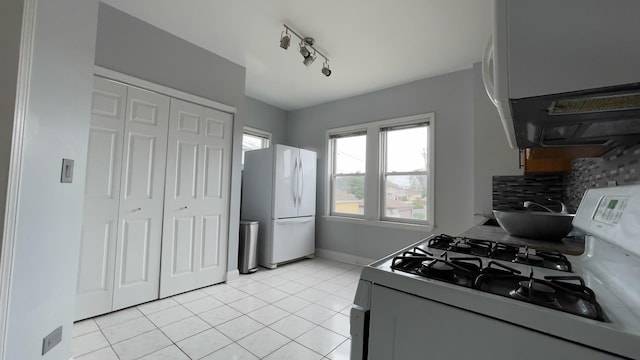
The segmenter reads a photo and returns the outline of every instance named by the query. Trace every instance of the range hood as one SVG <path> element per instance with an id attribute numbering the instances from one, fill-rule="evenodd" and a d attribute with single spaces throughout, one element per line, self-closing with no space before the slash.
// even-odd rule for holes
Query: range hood
<path id="1" fill-rule="evenodd" d="M 610 145 L 623 142 L 640 140 L 640 47 L 637 40 L 640 33 L 640 0 L 494 0 L 494 23 L 493 36 L 487 47 L 483 63 L 483 77 L 487 92 L 497 108 L 511 147 L 527 148 L 553 146 Z"/>

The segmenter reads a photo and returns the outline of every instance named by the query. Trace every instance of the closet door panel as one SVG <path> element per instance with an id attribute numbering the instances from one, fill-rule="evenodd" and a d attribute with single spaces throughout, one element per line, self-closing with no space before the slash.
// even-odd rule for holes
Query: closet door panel
<path id="1" fill-rule="evenodd" d="M 203 216 L 203 238 L 201 252 L 201 269 L 206 270 L 219 267 L 222 260 L 221 255 L 227 255 L 220 253 L 221 247 L 221 237 L 220 235 L 222 231 L 221 216 Z"/>
<path id="2" fill-rule="evenodd" d="M 226 274 L 226 258 L 228 211 L 228 192 L 230 172 L 230 159 L 232 115 L 172 98 L 169 131 L 169 143 L 167 159 L 167 191 L 165 199 L 161 285 L 160 294 L 164 297 L 224 281 Z M 178 220 L 186 217 L 193 218 L 193 233 L 187 234 L 176 230 L 180 223 Z M 186 263 L 190 266 L 178 266 Z"/>
<path id="3" fill-rule="evenodd" d="M 233 115 L 209 108 L 204 108 L 205 129 L 202 133 L 203 167 L 201 189 L 199 193 L 202 211 L 202 240 L 198 265 L 199 270 L 196 282 L 198 287 L 205 286 L 224 281 L 227 270 L 227 259 L 230 181 Z"/>
<path id="4" fill-rule="evenodd" d="M 122 229 L 118 233 L 117 245 L 118 253 L 116 260 L 113 308 L 115 310 L 158 298 L 159 290 L 160 257 L 162 226 L 162 213 L 164 197 L 166 150 L 169 110 L 169 97 L 129 86 L 127 101 L 127 106 L 125 126 L 125 144 L 123 154 L 123 165 L 122 189 L 120 197 L 120 222 Z"/>
<path id="5" fill-rule="evenodd" d="M 85 188 L 85 203 L 82 229 L 76 303 L 76 319 L 78 320 L 111 311 L 117 234 L 122 152 L 127 86 L 95 76 L 92 102 Z"/>
<path id="6" fill-rule="evenodd" d="M 178 276 L 182 274 L 192 274 L 195 268 L 194 256 L 196 236 L 195 232 L 196 220 L 195 216 L 183 216 L 181 217 L 175 217 L 173 226 L 174 230 L 172 248 L 173 255 L 171 267 L 173 276 Z"/>
<path id="7" fill-rule="evenodd" d="M 198 159 L 199 145 L 195 143 L 182 141 L 178 141 L 177 145 L 175 187 L 175 199 L 191 200 L 196 198 L 197 171 Z"/>
<path id="8" fill-rule="evenodd" d="M 124 191 L 124 199 L 138 201 L 152 199 L 154 195 L 154 182 L 163 180 L 157 179 L 155 169 L 156 165 L 155 152 L 157 138 L 154 136 L 150 136 L 142 134 L 128 133 L 125 164 Z"/>
<path id="9" fill-rule="evenodd" d="M 171 98 L 168 143 L 166 185 L 163 231 L 162 258 L 160 288 L 160 298 L 187 291 L 195 288 L 197 250 L 201 242 L 198 194 L 199 174 L 201 170 L 200 161 L 201 155 L 199 133 L 202 128 L 203 116 L 201 106 Z"/>
<path id="10" fill-rule="evenodd" d="M 122 261 L 122 270 L 120 274 L 119 282 L 121 286 L 134 286 L 138 284 L 144 283 L 148 280 L 150 267 L 149 260 L 149 253 L 151 240 L 150 237 L 150 227 L 151 219 L 147 218 L 140 219 L 129 219 L 122 222 L 122 246 L 120 250 Z"/>

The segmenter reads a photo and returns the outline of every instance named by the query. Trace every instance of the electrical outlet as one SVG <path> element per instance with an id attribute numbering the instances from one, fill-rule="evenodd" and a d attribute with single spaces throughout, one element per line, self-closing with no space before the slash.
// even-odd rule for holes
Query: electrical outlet
<path id="1" fill-rule="evenodd" d="M 63 327 L 61 326 L 54 330 L 43 339 L 42 354 L 43 355 L 45 354 L 59 343 L 61 342 L 62 337 L 62 333 Z"/>

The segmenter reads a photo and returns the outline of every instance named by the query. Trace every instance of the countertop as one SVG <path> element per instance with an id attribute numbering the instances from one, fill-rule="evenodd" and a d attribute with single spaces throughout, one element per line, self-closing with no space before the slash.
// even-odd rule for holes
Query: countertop
<path id="1" fill-rule="evenodd" d="M 584 237 L 580 236 L 575 236 L 567 237 L 559 241 L 543 241 L 523 238 L 508 235 L 505 230 L 498 226 L 493 226 L 481 225 L 487 220 L 484 220 L 477 225 L 460 234 L 460 236 L 470 238 L 482 240 L 486 240 L 530 247 L 532 249 L 554 251 L 558 251 L 567 255 L 581 255 L 584 251 Z"/>

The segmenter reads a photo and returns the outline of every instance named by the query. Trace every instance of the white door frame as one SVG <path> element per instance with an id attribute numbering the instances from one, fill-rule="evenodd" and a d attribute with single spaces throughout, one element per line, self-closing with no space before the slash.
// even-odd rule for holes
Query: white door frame
<path id="1" fill-rule="evenodd" d="M 24 132 L 28 107 L 30 81 L 36 20 L 36 10 L 37 0 L 24 0 L 19 56 L 16 90 L 16 99 L 14 113 L 13 128 L 7 186 L 4 222 L 0 253 L 0 359 L 5 359 L 5 345 L 8 322 L 9 303 L 14 257 L 14 246 L 16 238 L 16 229 L 18 212 L 19 188 L 21 181 L 22 157 L 24 138 Z"/>
<path id="2" fill-rule="evenodd" d="M 237 111 L 236 107 L 228 105 L 215 101 L 174 89 L 161 85 L 124 74 L 99 66 L 94 66 L 94 74 L 101 77 L 144 89 L 171 97 L 201 105 L 225 112 L 235 114 Z"/>

